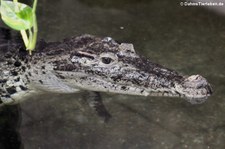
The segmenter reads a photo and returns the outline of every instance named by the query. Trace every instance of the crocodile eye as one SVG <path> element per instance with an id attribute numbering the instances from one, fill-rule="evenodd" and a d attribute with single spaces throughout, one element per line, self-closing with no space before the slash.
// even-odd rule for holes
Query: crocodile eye
<path id="1" fill-rule="evenodd" d="M 113 59 L 109 57 L 102 57 L 101 59 L 102 63 L 107 64 L 111 64 L 109 63 L 113 62 Z"/>
<path id="2" fill-rule="evenodd" d="M 113 53 L 109 52 L 105 52 L 105 53 L 100 54 L 100 60 L 99 58 L 100 62 L 99 64 L 104 66 L 108 65 L 112 65 L 117 62 L 118 62 L 118 58 L 117 55 L 116 55 Z"/>

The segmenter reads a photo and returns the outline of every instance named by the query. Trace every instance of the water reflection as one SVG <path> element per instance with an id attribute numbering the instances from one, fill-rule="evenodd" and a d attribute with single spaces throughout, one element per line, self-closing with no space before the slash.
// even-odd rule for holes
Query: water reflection
<path id="1" fill-rule="evenodd" d="M 0 149 L 22 149 L 23 147 L 20 136 L 19 131 L 21 124 L 21 118 L 22 120 L 21 114 L 21 110 L 20 105 L 14 105 L 12 106 L 7 106 L 1 107 L 0 112 Z"/>

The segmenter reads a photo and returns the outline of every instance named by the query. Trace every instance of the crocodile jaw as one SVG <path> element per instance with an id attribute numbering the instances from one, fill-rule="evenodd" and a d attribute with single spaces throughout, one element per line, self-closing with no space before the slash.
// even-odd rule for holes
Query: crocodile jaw
<path id="1" fill-rule="evenodd" d="M 131 83 L 116 83 L 108 80 L 108 81 L 100 79 L 101 78 L 91 76 L 87 77 L 87 76 L 72 78 L 74 79 L 67 80 L 67 85 L 73 88 L 77 88 L 87 90 L 105 92 L 116 93 L 130 95 L 151 96 L 156 96 L 177 97 L 181 97 L 183 98 L 192 104 L 199 104 L 204 102 L 212 94 L 212 90 L 210 84 L 206 83 L 204 78 L 198 75 L 194 75 L 189 77 L 186 80 L 181 83 L 175 83 L 173 87 L 172 85 L 170 88 L 165 87 L 167 88 L 160 87 L 156 89 L 154 89 L 150 87 L 146 87 L 131 85 Z M 191 80 L 194 78 L 199 78 L 203 80 L 195 80 L 196 81 L 200 81 L 197 83 L 193 83 L 194 80 Z M 189 85 L 192 83 L 193 87 Z"/>
<path id="2" fill-rule="evenodd" d="M 160 78 L 152 74 L 144 73 L 145 72 L 139 73 L 135 70 L 132 70 L 127 73 L 123 73 L 124 77 L 112 75 L 111 77 L 100 77 L 96 75 L 88 75 L 84 73 L 80 73 L 77 76 L 78 73 L 60 71 L 56 72 L 67 79 L 64 80 L 65 84 L 66 84 L 72 88 L 77 88 L 87 90 L 105 92 L 125 94 L 131 95 L 152 96 L 161 96 L 176 97 L 180 97 L 184 98 L 189 102 L 193 104 L 198 104 L 203 102 L 212 94 L 212 90 L 210 84 L 206 80 L 206 79 L 199 75 L 193 75 L 189 77 L 181 78 L 175 81 L 173 79 L 169 79 L 164 76 Z"/>

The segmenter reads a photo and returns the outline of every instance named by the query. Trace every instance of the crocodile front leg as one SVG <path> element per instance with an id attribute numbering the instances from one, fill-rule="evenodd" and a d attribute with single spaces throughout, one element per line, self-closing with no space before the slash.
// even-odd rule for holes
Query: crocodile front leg
<path id="1" fill-rule="evenodd" d="M 84 98 L 85 100 L 92 109 L 95 110 L 98 116 L 104 119 L 104 122 L 108 122 L 111 117 L 111 115 L 108 111 L 104 105 L 104 102 L 103 104 L 101 96 L 99 92 L 88 91 L 84 92 L 86 93 Z"/>

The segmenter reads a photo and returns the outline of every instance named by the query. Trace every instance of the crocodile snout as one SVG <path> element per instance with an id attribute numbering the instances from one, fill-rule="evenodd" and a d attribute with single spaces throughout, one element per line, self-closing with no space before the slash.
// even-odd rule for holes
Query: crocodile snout
<path id="1" fill-rule="evenodd" d="M 193 104 L 201 103 L 205 101 L 208 97 L 212 95 L 212 90 L 211 86 L 204 77 L 203 77 L 199 75 L 193 75 L 184 79 L 184 81 L 179 84 L 176 84 L 176 89 L 180 94 L 184 95 L 184 96 L 187 100 Z"/>

